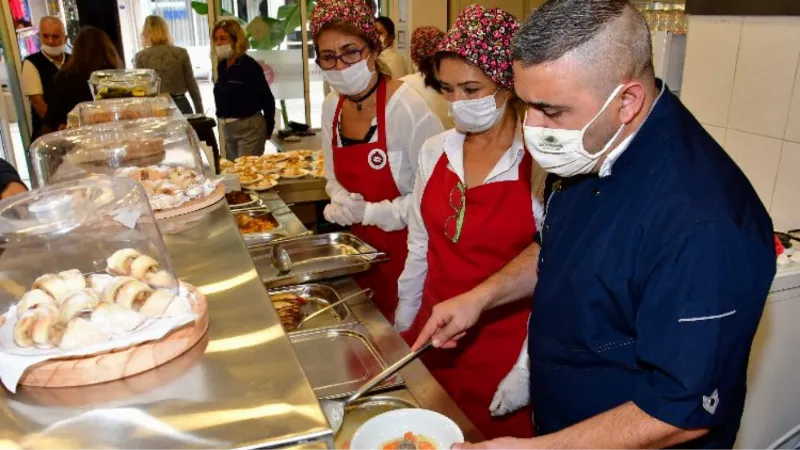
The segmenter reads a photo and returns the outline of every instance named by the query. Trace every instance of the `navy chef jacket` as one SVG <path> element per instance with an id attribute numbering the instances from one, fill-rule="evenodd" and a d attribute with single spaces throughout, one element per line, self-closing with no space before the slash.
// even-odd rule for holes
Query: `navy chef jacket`
<path id="1" fill-rule="evenodd" d="M 685 445 L 694 448 L 732 448 L 744 406 L 749 352 L 776 269 L 771 219 L 745 175 L 669 90 L 665 91 L 629 146 L 614 164 L 612 175 L 557 179 L 553 185 L 541 238 L 538 286 L 534 292 L 530 325 L 531 397 L 537 434 L 550 434 L 630 401 L 656 419 L 684 429 L 711 428 L 707 435 Z"/>

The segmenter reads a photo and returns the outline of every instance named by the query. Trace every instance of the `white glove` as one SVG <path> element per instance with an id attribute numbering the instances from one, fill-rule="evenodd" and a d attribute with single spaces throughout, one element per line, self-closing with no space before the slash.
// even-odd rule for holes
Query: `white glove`
<path id="1" fill-rule="evenodd" d="M 346 191 L 341 191 L 332 198 L 332 202 L 339 204 L 345 212 L 348 217 L 351 218 L 353 223 L 362 223 L 364 220 L 365 211 L 367 206 L 367 203 L 361 194 L 353 193 L 347 194 Z"/>
<path id="2" fill-rule="evenodd" d="M 353 218 L 349 211 L 345 211 L 342 206 L 337 203 L 330 203 L 324 208 L 323 215 L 328 222 L 335 223 L 341 226 L 349 226 L 354 223 Z"/>
<path id="3" fill-rule="evenodd" d="M 528 340 L 527 337 L 524 342 L 517 362 L 512 369 L 500 383 L 489 408 L 492 416 L 497 417 L 511 413 L 520 409 L 530 404 L 530 392 L 529 388 L 530 382 L 529 359 L 527 346 Z"/>

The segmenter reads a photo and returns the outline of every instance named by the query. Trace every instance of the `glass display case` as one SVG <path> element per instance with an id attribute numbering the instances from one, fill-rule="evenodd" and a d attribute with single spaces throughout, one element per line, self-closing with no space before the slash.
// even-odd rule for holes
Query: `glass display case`
<path id="1" fill-rule="evenodd" d="M 114 70 L 106 70 L 96 71 L 91 74 L 89 81 L 90 89 L 95 100 L 118 98 L 141 97 L 153 97 L 158 95 L 160 90 L 160 79 L 155 71 L 151 69 L 116 69 Z"/>
<path id="2" fill-rule="evenodd" d="M 151 202 L 153 209 L 158 211 L 178 207 L 192 200 L 208 196 L 217 186 L 207 178 L 201 155 L 202 147 L 193 129 L 185 120 L 148 118 L 94 125 L 60 131 L 46 135 L 34 142 L 31 147 L 35 178 L 41 187 L 57 182 L 97 175 L 122 176 L 141 182 Z"/>
<path id="3" fill-rule="evenodd" d="M 74 290 L 99 288 L 93 285 L 102 281 L 90 275 L 102 275 L 107 278 L 109 274 L 133 277 L 164 289 L 177 290 L 177 283 L 172 263 L 143 189 L 131 179 L 96 176 L 91 178 L 62 182 L 0 201 L 0 271 L 3 281 L 0 285 L 0 305 L 6 306 L 19 300 L 30 290 L 37 289 L 61 302 Z"/>
<path id="4" fill-rule="evenodd" d="M 145 118 L 152 118 L 183 117 L 170 98 L 163 96 L 156 97 L 110 99 L 79 103 L 68 115 L 68 128 L 127 120 L 133 120 Z"/>

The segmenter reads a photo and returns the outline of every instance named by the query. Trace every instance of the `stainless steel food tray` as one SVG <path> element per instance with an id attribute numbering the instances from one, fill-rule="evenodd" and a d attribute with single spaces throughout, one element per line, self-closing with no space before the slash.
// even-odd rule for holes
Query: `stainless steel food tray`
<path id="1" fill-rule="evenodd" d="M 381 395 L 369 397 L 358 400 L 352 404 L 347 406 L 341 427 L 337 432 L 334 438 L 334 448 L 341 448 L 350 447 L 348 445 L 356 431 L 366 422 L 374 417 L 387 412 L 400 409 L 415 408 L 419 407 L 411 395 L 406 391 L 391 392 L 391 395 Z"/>
<path id="2" fill-rule="evenodd" d="M 295 238 L 281 242 L 281 246 L 286 249 L 293 263 L 293 270 L 287 273 L 280 273 L 271 263 L 270 256 L 272 245 L 249 249 L 258 272 L 267 287 L 275 287 L 306 283 L 367 271 L 373 264 L 386 261 L 390 258 L 384 253 L 377 252 L 374 247 L 350 233 L 328 233 L 325 234 Z"/>
<path id="3" fill-rule="evenodd" d="M 365 327 L 359 323 L 346 326 L 297 332 L 289 335 L 296 354 L 313 389 L 318 398 L 323 399 L 343 398 L 349 396 L 365 383 L 388 367 Z M 403 380 L 399 375 L 395 375 L 377 387 L 372 392 L 394 388 L 403 385 Z"/>
<path id="4" fill-rule="evenodd" d="M 250 197 L 250 200 L 251 201 L 235 205 L 229 204 L 229 207 L 232 211 L 237 212 L 241 210 L 261 206 L 261 202 L 259 196 L 253 193 L 243 192 Z"/>
<path id="5" fill-rule="evenodd" d="M 241 210 L 235 210 L 231 212 L 235 215 L 244 214 L 254 217 L 266 218 L 276 224 L 276 228 L 266 232 L 260 233 L 241 233 L 246 245 L 271 242 L 288 237 L 287 233 L 283 226 L 276 216 L 270 211 L 250 211 L 246 209 Z"/>
<path id="6" fill-rule="evenodd" d="M 274 301 L 276 296 L 283 294 L 290 294 L 304 298 L 307 302 L 302 309 L 305 317 L 331 304 L 342 299 L 335 290 L 328 286 L 316 284 L 307 284 L 305 285 L 276 288 L 268 291 L 270 298 Z M 304 324 L 301 330 L 287 330 L 290 334 L 310 330 L 357 323 L 359 322 L 346 303 L 337 306 L 317 317 L 313 318 Z"/>

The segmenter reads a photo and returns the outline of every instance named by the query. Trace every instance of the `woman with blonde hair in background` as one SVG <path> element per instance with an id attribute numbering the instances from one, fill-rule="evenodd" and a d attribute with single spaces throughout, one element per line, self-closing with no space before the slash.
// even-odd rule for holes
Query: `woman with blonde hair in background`
<path id="1" fill-rule="evenodd" d="M 161 92 L 170 94 L 178 107 L 186 115 L 194 113 L 203 114 L 204 110 L 200 92 L 194 75 L 191 61 L 188 52 L 183 48 L 174 46 L 166 21 L 159 16 L 151 15 L 146 18 L 141 35 L 142 44 L 145 48 L 135 55 L 135 67 L 155 70 L 161 79 Z M 185 95 L 187 91 L 190 93 L 194 107 L 194 112 Z"/>
<path id="2" fill-rule="evenodd" d="M 319 0 L 311 16 L 311 29 L 319 66 L 325 79 L 337 93 L 327 96 L 322 109 L 322 142 L 327 180 L 326 190 L 331 199 L 324 212 L 325 219 L 343 226 L 352 226 L 352 232 L 389 256 L 391 261 L 376 265 L 357 281 L 363 286 L 375 289 L 374 303 L 383 314 L 392 321 L 397 301 L 397 281 L 407 254 L 407 210 L 413 188 L 419 149 L 425 140 L 443 131 L 441 124 L 421 97 L 405 84 L 386 75 L 378 60 L 382 45 L 375 28 L 374 18 L 364 3 L 351 0 Z"/>
<path id="3" fill-rule="evenodd" d="M 260 155 L 264 152 L 266 142 L 272 134 L 275 124 L 275 100 L 266 79 L 261 65 L 251 57 L 245 54 L 249 46 L 247 39 L 241 26 L 235 19 L 223 19 L 215 25 L 212 35 L 218 60 L 218 78 L 214 87 L 216 110 L 220 126 L 224 134 L 227 158 L 232 160 L 238 157 Z"/>
<path id="4" fill-rule="evenodd" d="M 441 92 L 441 86 L 434 72 L 434 54 L 446 34 L 434 26 L 422 26 L 413 31 L 411 41 L 411 58 L 417 71 L 400 79 L 412 88 L 425 100 L 432 111 L 441 121 L 445 129 L 451 129 L 454 125 L 453 120 L 450 114 L 448 104 Z"/>

